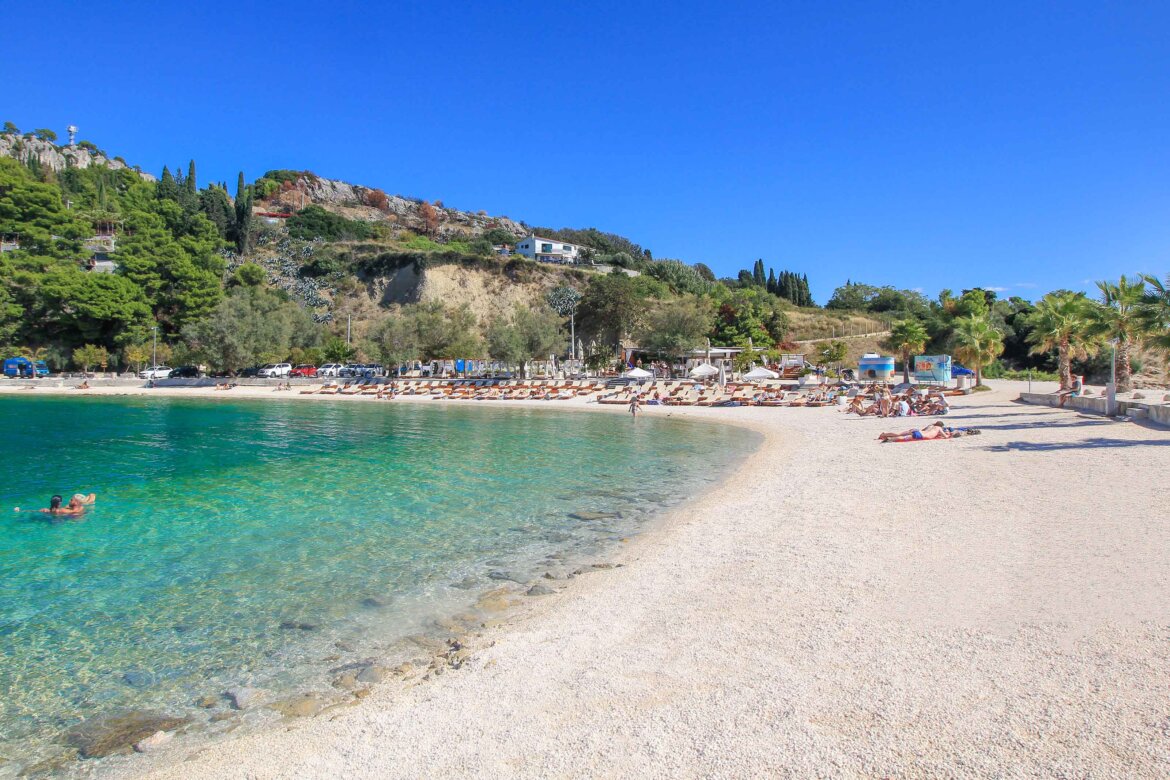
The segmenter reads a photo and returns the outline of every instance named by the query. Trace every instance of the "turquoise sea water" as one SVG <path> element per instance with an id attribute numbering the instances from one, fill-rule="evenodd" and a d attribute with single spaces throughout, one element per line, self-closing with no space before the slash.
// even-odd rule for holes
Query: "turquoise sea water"
<path id="1" fill-rule="evenodd" d="M 626 416 L 492 408 L 478 405 L 264 401 L 0 397 L 0 446 L 4 467 L 0 503 L 0 755 L 24 763 L 52 753 L 64 729 L 102 714 L 136 707 L 195 715 L 194 699 L 247 683 L 278 694 L 328 685 L 328 668 L 352 659 L 389 656 L 405 636 L 434 629 L 436 620 L 468 608 L 480 593 L 502 584 L 488 574 L 501 571 L 523 580 L 599 558 L 656 512 L 695 493 L 755 444 L 742 430 L 645 416 L 634 425 Z M 10 510 L 46 506 L 52 493 L 97 492 L 96 508 L 82 519 L 59 520 Z M 579 511 L 622 513 L 620 518 L 584 521 L 568 516 Z"/>

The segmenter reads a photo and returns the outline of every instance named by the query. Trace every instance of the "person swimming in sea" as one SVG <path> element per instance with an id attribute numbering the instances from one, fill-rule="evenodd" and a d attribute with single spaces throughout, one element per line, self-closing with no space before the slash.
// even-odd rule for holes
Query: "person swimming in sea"
<path id="1" fill-rule="evenodd" d="M 92 493 L 88 494 L 75 493 L 66 505 L 62 506 L 63 499 L 61 495 L 52 495 L 49 508 L 37 510 L 41 513 L 57 516 L 79 516 L 85 513 L 96 501 L 96 494 Z M 15 507 L 14 512 L 21 512 L 20 507 Z"/>

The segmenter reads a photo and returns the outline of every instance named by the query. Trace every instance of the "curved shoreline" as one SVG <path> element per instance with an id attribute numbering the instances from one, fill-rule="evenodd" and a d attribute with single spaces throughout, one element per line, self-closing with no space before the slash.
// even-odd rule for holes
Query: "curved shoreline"
<path id="1" fill-rule="evenodd" d="M 1051 409 L 1010 404 L 1005 390 L 960 399 L 951 416 L 957 424 L 983 427 L 984 436 L 917 446 L 878 445 L 873 436 L 895 423 L 837 415 L 832 409 L 669 409 L 672 414 L 760 428 L 766 437 L 736 473 L 684 505 L 621 552 L 625 567 L 595 572 L 490 632 L 454 667 L 420 685 L 384 684 L 353 708 L 287 722 L 286 729 L 211 745 L 192 756 L 177 738 L 152 767 L 129 761 L 109 773 L 121 777 L 408 777 L 683 776 L 1082 775 L 1156 776 L 1170 773 L 1165 747 L 1163 692 L 1170 681 L 1163 640 L 1170 618 L 1170 526 L 1156 509 L 1169 501 L 1170 434 Z M 524 407 L 590 408 L 584 404 L 517 402 Z"/>

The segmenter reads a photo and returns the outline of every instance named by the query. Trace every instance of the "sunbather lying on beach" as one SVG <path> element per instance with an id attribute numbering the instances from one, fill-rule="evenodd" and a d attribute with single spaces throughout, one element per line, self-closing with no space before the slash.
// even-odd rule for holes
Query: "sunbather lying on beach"
<path id="1" fill-rule="evenodd" d="M 937 439 L 948 439 L 968 435 L 978 435 L 982 432 L 976 428 L 955 428 L 945 427 L 941 421 L 937 421 L 921 429 L 913 429 L 901 432 L 889 432 L 880 434 L 878 438 L 880 442 L 904 442 Z"/>

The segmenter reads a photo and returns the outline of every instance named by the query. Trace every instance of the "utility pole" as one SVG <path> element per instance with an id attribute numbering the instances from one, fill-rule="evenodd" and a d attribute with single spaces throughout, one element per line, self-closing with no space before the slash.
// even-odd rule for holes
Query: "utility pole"
<path id="1" fill-rule="evenodd" d="M 153 344 L 152 345 L 152 368 L 157 366 L 157 325 L 152 327 Z"/>
<path id="2" fill-rule="evenodd" d="M 352 314 L 347 314 L 347 345 L 351 345 L 351 332 Z"/>

